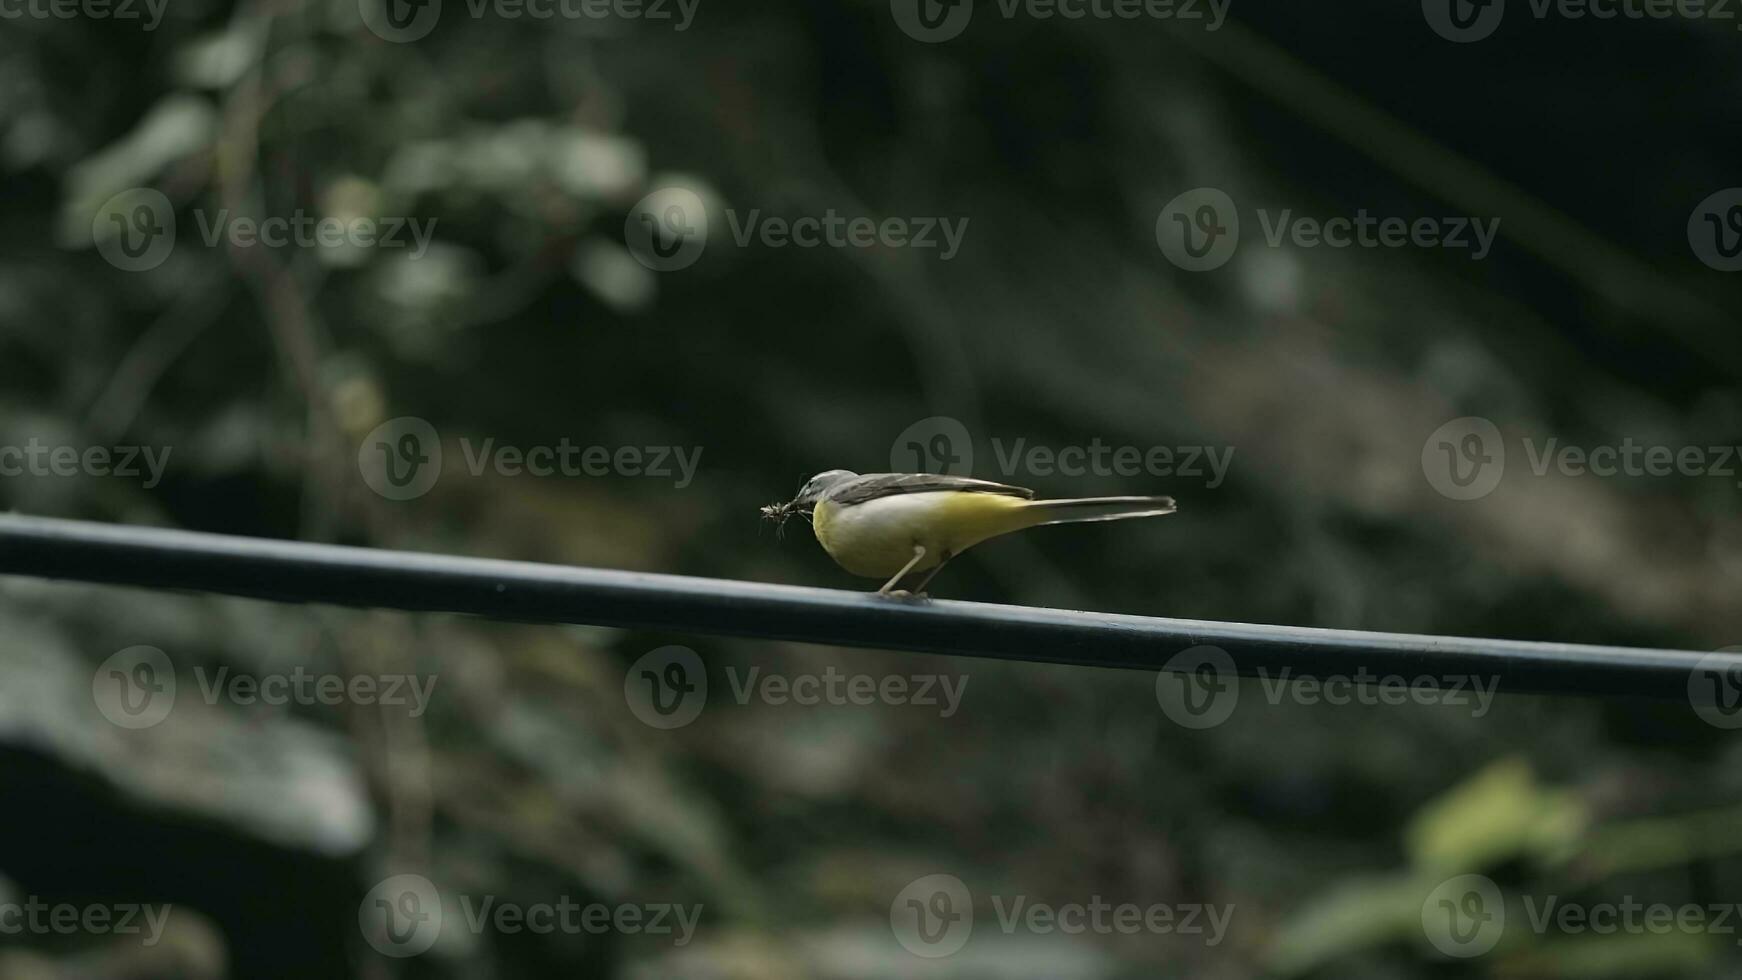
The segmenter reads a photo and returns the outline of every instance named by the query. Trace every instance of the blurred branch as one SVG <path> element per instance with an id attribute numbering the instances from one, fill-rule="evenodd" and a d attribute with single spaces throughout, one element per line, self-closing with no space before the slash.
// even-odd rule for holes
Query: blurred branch
<path id="1" fill-rule="evenodd" d="M 329 537 L 339 494 L 328 489 L 339 481 L 322 482 L 340 464 L 342 434 L 319 377 L 322 344 L 310 301 L 288 265 L 279 263 L 264 247 L 240 247 L 231 238 L 228 251 L 232 263 L 260 300 L 283 370 L 306 402 L 311 464 L 305 470 L 303 506 L 305 533 L 321 538 Z M 284 59 L 264 57 L 234 86 L 224 107 L 222 130 L 217 143 L 219 192 L 226 212 L 236 216 L 251 214 L 250 200 L 258 202 L 262 194 L 257 178 L 260 124 L 283 92 L 304 82 L 308 76 L 296 70 L 266 78 L 270 67 L 285 65 Z M 270 18 L 272 14 L 261 11 L 250 15 Z"/>
<path id="2" fill-rule="evenodd" d="M 100 443 L 116 440 L 126 433 L 163 374 L 200 334 L 213 323 L 230 299 L 230 282 L 221 275 L 208 275 L 183 291 L 178 300 L 153 322 L 123 357 L 105 388 L 93 402 L 87 414 L 86 425 L 94 442 Z"/>
<path id="3" fill-rule="evenodd" d="M 1502 234 L 1612 303 L 1653 324 L 1675 332 L 1686 346 L 1705 357 L 1734 361 L 1741 354 L 1734 340 L 1730 315 L 1531 194 L 1417 131 L 1405 122 L 1371 104 L 1275 44 L 1231 21 L 1209 39 L 1181 47 L 1222 67 L 1234 77 L 1327 130 L 1422 189 L 1474 214 L 1502 218 Z"/>

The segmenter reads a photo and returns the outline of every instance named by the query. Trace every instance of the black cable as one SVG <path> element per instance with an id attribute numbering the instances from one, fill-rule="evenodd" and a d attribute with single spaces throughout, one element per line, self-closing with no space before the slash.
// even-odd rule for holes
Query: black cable
<path id="1" fill-rule="evenodd" d="M 1688 699 L 1694 679 L 1723 670 L 1742 678 L 1742 656 L 1690 652 L 1196 621 L 941 600 L 917 602 L 826 589 L 305 543 L 0 514 L 0 573 L 162 589 L 192 590 L 283 601 L 464 613 L 511 621 L 590 624 L 1156 671 L 1185 649 L 1207 644 L 1222 649 L 1240 675 L 1303 678 L 1431 678 L 1438 684 L 1494 682 L 1500 691 Z"/>

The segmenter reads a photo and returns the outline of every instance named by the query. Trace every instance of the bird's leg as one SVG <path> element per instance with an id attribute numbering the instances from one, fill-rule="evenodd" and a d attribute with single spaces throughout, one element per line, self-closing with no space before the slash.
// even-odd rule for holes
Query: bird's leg
<path id="1" fill-rule="evenodd" d="M 923 545 L 915 544 L 913 556 L 883 587 L 878 590 L 879 595 L 888 596 L 892 594 L 891 590 L 911 569 L 923 559 L 926 553 L 926 549 Z"/>
<path id="2" fill-rule="evenodd" d="M 954 556 L 949 551 L 945 551 L 940 554 L 940 560 L 937 566 L 930 570 L 920 582 L 916 585 L 912 591 L 913 596 L 917 598 L 925 597 L 925 588 L 930 582 Z"/>

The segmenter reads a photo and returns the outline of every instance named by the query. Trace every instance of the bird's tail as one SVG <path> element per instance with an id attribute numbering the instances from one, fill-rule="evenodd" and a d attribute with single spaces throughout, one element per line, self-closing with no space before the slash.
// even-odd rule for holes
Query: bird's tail
<path id="1" fill-rule="evenodd" d="M 1174 498 L 1166 496 L 1114 496 L 1087 498 L 1029 501 L 1023 508 L 1024 517 L 1029 518 L 1028 527 L 1067 523 L 1107 521 L 1158 516 L 1174 513 L 1176 509 Z"/>

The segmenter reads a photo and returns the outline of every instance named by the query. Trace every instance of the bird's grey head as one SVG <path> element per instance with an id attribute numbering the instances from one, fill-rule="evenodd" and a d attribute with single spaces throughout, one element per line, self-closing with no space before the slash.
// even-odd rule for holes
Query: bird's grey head
<path id="1" fill-rule="evenodd" d="M 814 508 L 817 502 L 831 489 L 847 481 L 857 478 L 859 474 L 843 469 L 836 469 L 823 472 L 811 477 L 800 490 L 792 503 L 796 507 L 806 509 Z"/>
<path id="2" fill-rule="evenodd" d="M 788 502 L 767 505 L 761 508 L 762 515 L 767 519 L 777 521 L 777 533 L 783 531 L 786 521 L 796 514 L 810 519 L 815 508 L 822 498 L 830 489 L 855 478 L 858 474 L 845 470 L 830 470 L 813 476 L 800 489 L 794 499 Z"/>

